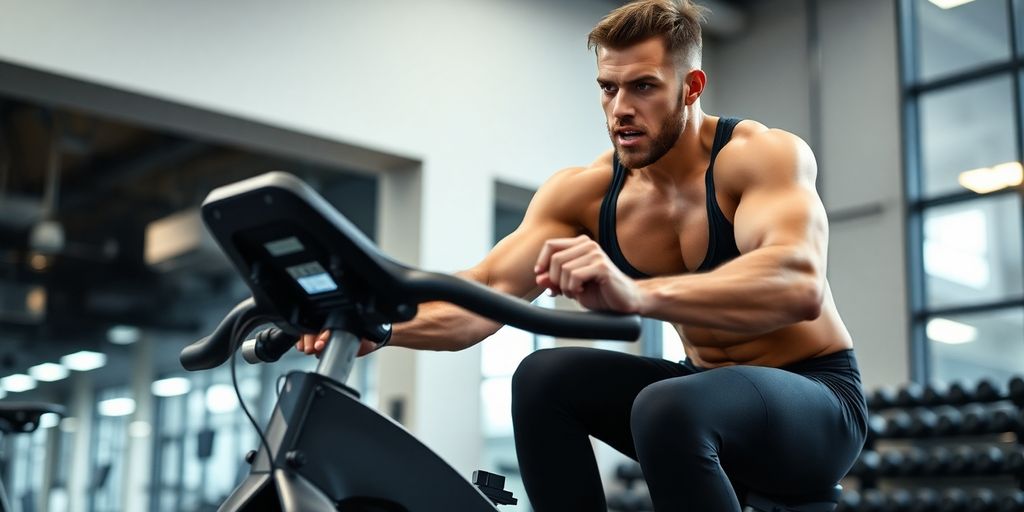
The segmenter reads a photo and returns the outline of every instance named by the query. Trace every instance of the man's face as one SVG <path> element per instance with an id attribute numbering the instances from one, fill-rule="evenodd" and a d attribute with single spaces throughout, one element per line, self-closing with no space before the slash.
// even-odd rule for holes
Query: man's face
<path id="1" fill-rule="evenodd" d="M 674 61 L 667 52 L 661 38 L 655 37 L 623 49 L 598 48 L 598 83 L 602 91 L 602 103 L 606 117 L 608 131 L 619 159 L 625 167 L 635 169 L 650 165 L 666 154 L 675 144 L 684 126 L 683 97 L 685 89 L 680 82 Z"/>

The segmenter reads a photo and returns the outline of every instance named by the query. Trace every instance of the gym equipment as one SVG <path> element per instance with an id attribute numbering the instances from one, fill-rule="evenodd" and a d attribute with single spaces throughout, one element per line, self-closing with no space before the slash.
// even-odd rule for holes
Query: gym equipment
<path id="1" fill-rule="evenodd" d="M 1005 398 L 1006 394 L 1000 385 L 988 379 L 980 379 L 977 383 L 973 394 L 972 401 L 979 402 L 993 402 L 1001 400 Z"/>
<path id="2" fill-rule="evenodd" d="M 11 434 L 31 433 L 38 428 L 41 417 L 45 414 L 52 413 L 62 417 L 66 416 L 66 409 L 62 406 L 53 404 L 37 402 L 14 402 L 0 401 L 0 432 L 5 436 Z M 12 510 L 2 480 L 0 480 L 0 512 L 8 512 Z"/>
<path id="3" fill-rule="evenodd" d="M 1008 398 L 1015 404 L 1019 406 L 1024 406 L 1024 378 L 1017 376 L 1008 381 Z"/>
<path id="4" fill-rule="evenodd" d="M 950 406 L 944 406 L 936 410 L 937 418 L 934 430 L 934 434 L 938 436 L 952 436 L 958 434 L 962 426 L 963 417 L 959 410 Z"/>
<path id="5" fill-rule="evenodd" d="M 868 487 L 873 486 L 875 481 L 880 475 L 880 467 L 882 463 L 881 456 L 875 451 L 865 449 L 858 457 L 849 471 L 849 475 L 857 477 Z"/>
<path id="6" fill-rule="evenodd" d="M 902 407 L 912 407 L 920 405 L 923 403 L 924 389 L 920 384 L 914 383 L 908 383 L 900 388 L 897 393 L 895 403 L 894 405 Z"/>
<path id="7" fill-rule="evenodd" d="M 872 410 L 879 410 L 891 407 L 895 404 L 897 397 L 897 391 L 890 387 L 880 387 L 867 396 L 867 401 L 868 407 Z"/>
<path id="8" fill-rule="evenodd" d="M 934 434 L 938 423 L 938 416 L 932 411 L 928 409 L 916 409 L 910 414 L 911 422 L 907 430 L 906 434 L 911 437 L 918 438 L 927 437 Z"/>
<path id="9" fill-rule="evenodd" d="M 249 286 L 253 296 L 234 307 L 212 334 L 182 349 L 180 359 L 184 368 L 194 371 L 216 367 L 231 358 L 248 332 L 269 322 L 275 325 L 241 344 L 241 350 L 248 363 L 273 362 L 290 349 L 299 335 L 331 329 L 331 338 L 314 372 L 287 374 L 266 431 L 260 431 L 261 448 L 245 458 L 251 462 L 250 474 L 220 507 L 220 511 L 251 510 L 356 511 L 360 512 L 493 511 L 496 503 L 514 503 L 514 499 L 495 488 L 501 479 L 479 472 L 474 486 L 398 424 L 359 402 L 358 393 L 345 385 L 362 337 L 382 339 L 391 323 L 413 319 L 419 303 L 444 299 L 474 312 L 526 330 L 563 337 L 635 340 L 641 331 L 639 317 L 547 310 L 458 277 L 408 268 L 386 257 L 353 225 L 302 181 L 286 173 L 270 173 L 213 190 L 201 206 L 206 227 Z"/>
<path id="10" fill-rule="evenodd" d="M 653 504 L 648 493 L 636 491 L 637 483 L 645 481 L 641 466 L 637 462 L 621 463 L 616 467 L 615 474 L 617 479 L 623 482 L 626 490 L 608 496 L 607 503 L 609 511 L 622 512 L 648 512 L 653 511 Z"/>
<path id="11" fill-rule="evenodd" d="M 641 320 L 634 316 L 547 310 L 458 277 L 410 268 L 387 257 L 313 189 L 289 173 L 272 172 L 213 190 L 202 204 L 202 217 L 207 228 L 253 293 L 229 312 L 212 334 L 184 348 L 179 357 L 184 368 L 194 371 L 210 369 L 230 360 L 234 381 L 234 354 L 239 347 L 248 363 L 273 362 L 291 348 L 300 334 L 331 330 L 331 337 L 314 372 L 288 374 L 266 430 L 260 430 L 246 408 L 242 408 L 260 434 L 261 447 L 245 458 L 251 462 L 250 474 L 221 505 L 220 511 L 257 510 L 374 512 L 495 511 L 494 505 L 514 499 L 493 488 L 499 479 L 484 474 L 475 487 L 399 425 L 358 401 L 358 393 L 345 385 L 362 338 L 385 340 L 391 323 L 412 320 L 420 302 L 447 301 L 494 320 L 533 332 L 560 337 L 630 340 L 639 338 Z M 805 512 L 832 511 L 838 500 L 838 487 L 795 501 L 748 495 L 747 510 L 763 511 L 782 509 Z M 268 323 L 276 325 L 245 341 L 247 333 Z"/>

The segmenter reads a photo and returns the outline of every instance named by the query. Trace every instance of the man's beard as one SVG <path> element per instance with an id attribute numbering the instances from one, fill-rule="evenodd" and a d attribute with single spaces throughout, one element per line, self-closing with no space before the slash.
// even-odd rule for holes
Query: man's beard
<path id="1" fill-rule="evenodd" d="M 639 169 L 655 163 L 669 151 L 670 151 L 677 141 L 683 129 L 682 109 L 683 105 L 682 98 L 678 100 L 676 109 L 662 124 L 656 137 L 652 139 L 649 149 L 642 153 L 637 149 L 626 149 L 620 148 L 617 142 L 614 131 L 609 127 L 609 134 L 615 147 L 616 153 L 621 164 L 628 169 Z"/>

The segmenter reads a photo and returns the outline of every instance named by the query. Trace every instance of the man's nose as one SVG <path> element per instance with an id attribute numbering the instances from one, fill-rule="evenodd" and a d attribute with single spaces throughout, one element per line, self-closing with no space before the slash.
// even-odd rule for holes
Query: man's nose
<path id="1" fill-rule="evenodd" d="M 633 117 L 635 114 L 635 110 L 632 103 L 626 95 L 619 91 L 619 93 L 613 98 L 612 103 L 611 113 L 613 117 L 620 120 Z"/>

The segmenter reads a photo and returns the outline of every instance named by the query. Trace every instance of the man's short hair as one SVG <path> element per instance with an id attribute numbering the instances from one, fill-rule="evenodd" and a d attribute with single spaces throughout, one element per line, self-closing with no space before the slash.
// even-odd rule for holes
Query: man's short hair
<path id="1" fill-rule="evenodd" d="M 677 66 L 682 67 L 687 65 L 700 66 L 702 46 L 701 33 L 701 24 L 705 19 L 706 8 L 696 5 L 690 0 L 635 0 L 612 11 L 597 24 L 588 36 L 588 48 L 596 50 L 601 47 L 611 49 L 623 49 L 656 36 L 662 37 L 667 51 L 673 55 Z"/>

